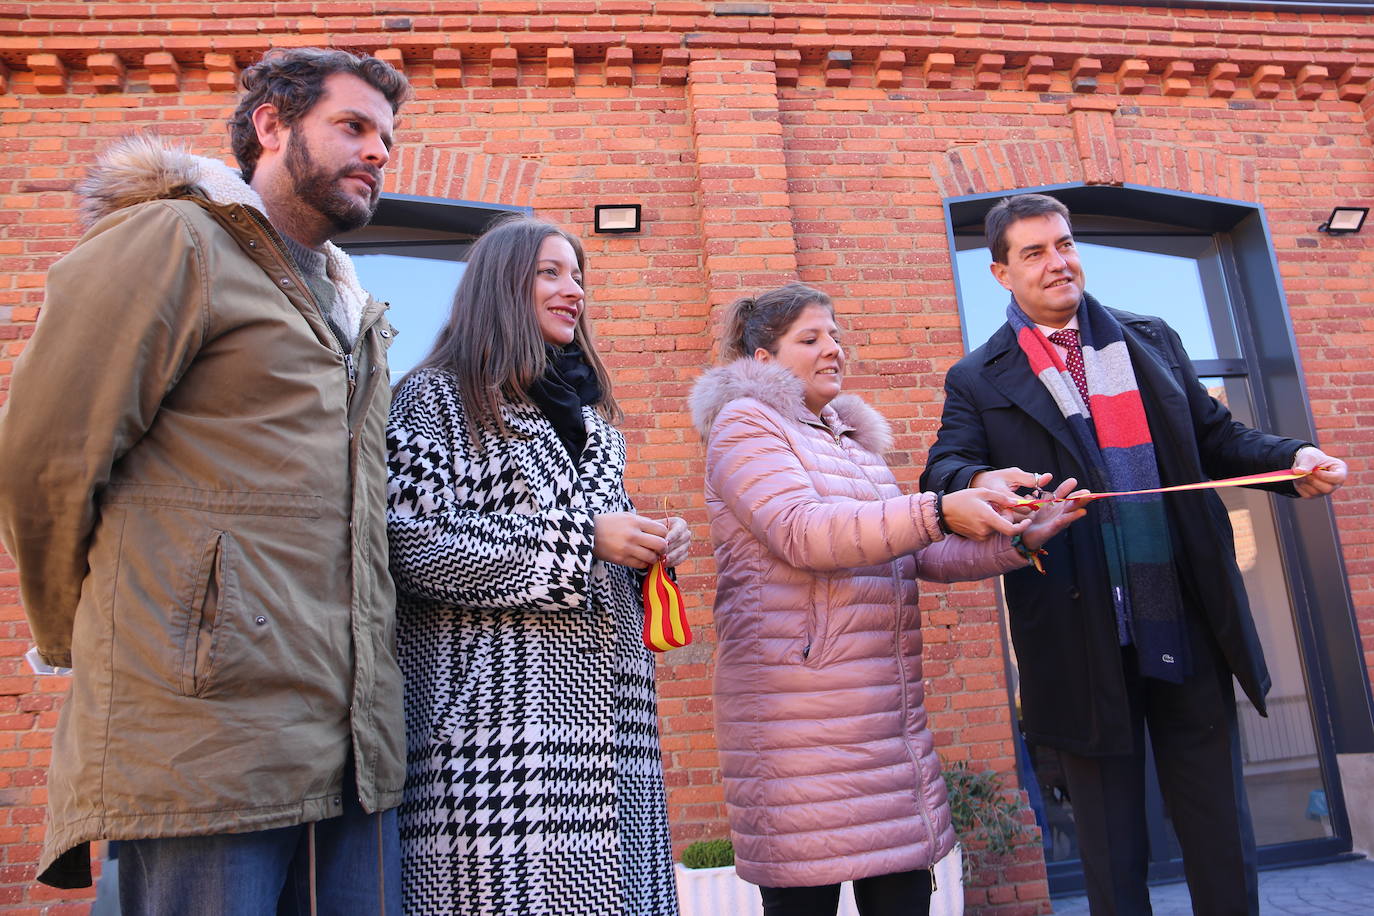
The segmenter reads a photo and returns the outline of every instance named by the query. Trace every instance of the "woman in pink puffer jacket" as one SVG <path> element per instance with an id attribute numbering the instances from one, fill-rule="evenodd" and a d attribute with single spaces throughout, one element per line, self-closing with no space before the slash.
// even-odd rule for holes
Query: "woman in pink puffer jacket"
<path id="1" fill-rule="evenodd" d="M 892 444 L 886 420 L 855 396 L 840 396 L 845 362 L 830 300 L 818 290 L 795 284 L 731 305 L 723 351 L 735 360 L 702 376 L 691 395 L 695 425 L 707 440 L 706 498 L 718 571 L 714 616 L 717 639 L 715 694 L 718 742 L 738 875 L 761 886 L 766 915 L 835 914 L 841 881 L 853 880 L 860 913 L 926 913 L 931 887 L 929 870 L 955 843 L 950 814 L 924 706 L 917 578 L 948 582 L 984 578 L 1024 566 L 1046 540 L 1084 512 L 1077 503 L 1054 503 L 1015 523 L 997 511 L 1012 499 L 999 491 L 972 489 L 950 494 L 903 495 L 881 456 Z M 1023 474 L 1027 486 L 1046 484 L 1049 475 Z M 1075 483 L 1070 479 L 1056 492 L 1066 495 Z"/>

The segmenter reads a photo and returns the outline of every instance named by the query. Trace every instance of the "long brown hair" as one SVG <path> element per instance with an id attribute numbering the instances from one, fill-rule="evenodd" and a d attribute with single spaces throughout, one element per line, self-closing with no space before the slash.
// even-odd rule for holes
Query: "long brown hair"
<path id="1" fill-rule="evenodd" d="M 532 303 L 539 248 L 548 237 L 558 236 L 570 243 L 585 281 L 585 254 L 578 238 L 557 226 L 528 216 L 516 215 L 498 221 L 475 243 L 454 296 L 450 317 L 439 333 L 429 354 L 411 371 L 430 368 L 447 370 L 457 376 L 461 398 L 473 431 L 487 424 L 504 434 L 508 432 L 500 411 L 503 403 L 533 404 L 527 390 L 547 369 L 545 344 Z M 612 394 L 610 378 L 596 349 L 585 302 L 574 330 L 574 341 L 580 347 L 603 393 L 596 410 L 609 421 L 616 422 L 623 416 Z"/>

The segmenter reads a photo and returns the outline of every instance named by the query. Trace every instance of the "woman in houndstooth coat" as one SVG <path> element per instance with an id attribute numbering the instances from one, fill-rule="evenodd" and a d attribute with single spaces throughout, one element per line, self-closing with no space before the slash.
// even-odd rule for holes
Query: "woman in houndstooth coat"
<path id="1" fill-rule="evenodd" d="M 549 224 L 522 217 L 499 225 L 475 244 L 449 320 L 430 355 L 397 386 L 389 426 L 391 567 L 399 592 L 398 643 L 406 687 L 408 775 L 400 816 L 405 908 L 411 913 L 675 916 L 677 909 L 658 736 L 653 658 L 643 644 L 639 572 L 663 555 L 671 565 L 685 558 L 690 537 L 682 519 L 655 521 L 635 513 L 623 486 L 626 453 L 607 376 L 592 344 L 581 283 L 584 256 L 576 238 Z"/>

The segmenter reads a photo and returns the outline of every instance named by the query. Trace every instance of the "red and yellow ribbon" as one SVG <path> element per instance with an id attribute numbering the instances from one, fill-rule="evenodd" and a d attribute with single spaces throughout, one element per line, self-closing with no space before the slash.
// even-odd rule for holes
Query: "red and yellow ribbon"
<path id="1" fill-rule="evenodd" d="M 647 572 L 643 581 L 643 595 L 644 613 L 643 642 L 648 649 L 657 652 L 663 652 L 688 645 L 692 640 L 692 634 L 686 618 L 683 597 L 675 582 L 668 574 L 661 557 Z"/>
<path id="2" fill-rule="evenodd" d="M 1017 507 L 1037 507 L 1059 501 L 1081 500 L 1086 501 L 1128 495 L 1162 493 L 1244 486 L 1251 486 L 1270 483 L 1288 482 L 1303 477 L 1320 468 L 1308 469 L 1298 469 L 1294 468 L 1224 479 L 1149 489 L 1129 491 L 1090 493 L 1083 496 L 1058 499 L 1052 496 L 1019 501 L 1012 506 Z"/>

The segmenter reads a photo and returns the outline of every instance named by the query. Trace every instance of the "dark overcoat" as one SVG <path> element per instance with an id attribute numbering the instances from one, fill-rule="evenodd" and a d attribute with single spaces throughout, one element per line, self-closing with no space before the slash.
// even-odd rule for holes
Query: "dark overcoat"
<path id="1" fill-rule="evenodd" d="M 1048 543 L 1047 574 L 1042 576 L 1029 567 L 1005 575 L 1006 598 L 1020 678 L 1022 727 L 1029 740 L 1079 754 L 1115 754 L 1133 751 L 1125 683 L 1098 520 L 1099 504 L 1090 504 L 1088 515 Z M 1015 466 L 1031 472 L 1052 472 L 1057 482 L 1070 475 L 1091 486 L 1071 430 L 1042 383 L 1034 376 L 1010 326 L 1005 323 L 985 344 L 962 359 L 948 372 L 942 425 L 920 482 L 922 490 L 959 490 L 982 470 Z M 1151 430 L 1162 485 L 1168 486 L 1289 468 L 1303 441 L 1261 433 L 1238 422 L 1201 384 L 1176 332 L 1161 319 L 1108 309 L 1121 324 Z M 1254 705 L 1263 713 L 1270 680 L 1236 560 L 1229 516 L 1214 490 L 1166 494 L 1175 559 L 1187 609 L 1204 620 L 1229 667 Z M 1290 482 L 1266 488 L 1295 496 Z"/>

